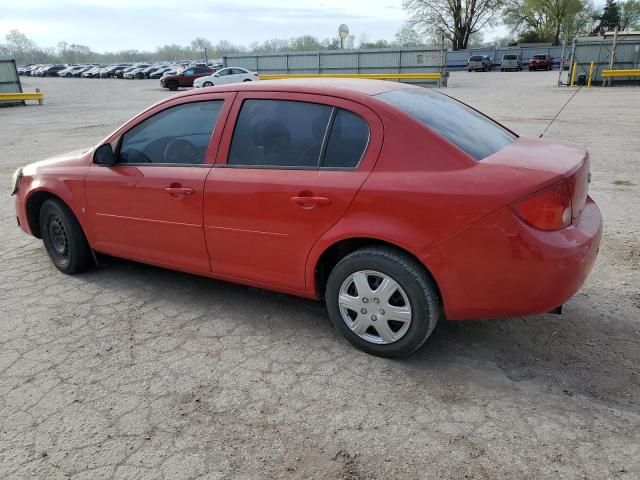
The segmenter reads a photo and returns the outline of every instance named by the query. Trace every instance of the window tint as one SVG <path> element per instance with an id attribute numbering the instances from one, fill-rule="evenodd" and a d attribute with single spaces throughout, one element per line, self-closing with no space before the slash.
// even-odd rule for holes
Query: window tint
<path id="1" fill-rule="evenodd" d="M 322 166 L 327 167 L 334 167 L 353 168 L 357 166 L 367 146 L 369 139 L 369 129 L 367 123 L 357 115 L 344 110 L 338 110 L 336 114 L 329 139 L 324 156 Z"/>
<path id="2" fill-rule="evenodd" d="M 375 97 L 405 112 L 414 117 L 477 160 L 480 160 L 500 150 L 514 141 L 515 137 L 510 132 L 481 114 L 459 102 L 445 95 L 423 88 L 416 87 L 385 92 Z"/>
<path id="3" fill-rule="evenodd" d="M 124 134 L 119 151 L 119 162 L 123 163 L 182 164 L 202 164 L 216 122 L 223 104 L 222 100 L 197 102 L 171 107 L 147 119 Z"/>
<path id="4" fill-rule="evenodd" d="M 291 167 L 318 167 L 321 148 L 332 109 L 330 106 L 303 102 L 274 100 L 246 100 L 243 104 L 235 127 L 228 161 L 228 165 Z"/>

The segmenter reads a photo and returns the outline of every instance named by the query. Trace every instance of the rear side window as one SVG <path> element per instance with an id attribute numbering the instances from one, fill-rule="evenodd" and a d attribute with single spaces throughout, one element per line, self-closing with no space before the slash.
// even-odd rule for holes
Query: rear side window
<path id="1" fill-rule="evenodd" d="M 304 102 L 277 100 L 246 100 L 243 104 L 235 127 L 228 161 L 228 165 L 317 168 L 326 131 L 332 111 L 330 106 Z"/>
<path id="2" fill-rule="evenodd" d="M 513 134 L 488 118 L 463 104 L 445 95 L 424 88 L 416 87 L 385 92 L 375 97 L 409 114 L 464 151 L 478 161 L 500 150 L 513 142 L 516 138 Z"/>
<path id="3" fill-rule="evenodd" d="M 223 104 L 223 100 L 213 100 L 179 105 L 164 110 L 141 122 L 123 135 L 119 150 L 119 162 L 127 164 L 202 164 L 210 139 Z"/>
<path id="4" fill-rule="evenodd" d="M 335 117 L 323 159 L 322 166 L 329 168 L 355 168 L 360 161 L 368 144 L 369 138 L 369 129 L 368 125 L 362 118 L 355 114 L 341 109 L 336 110 Z"/>

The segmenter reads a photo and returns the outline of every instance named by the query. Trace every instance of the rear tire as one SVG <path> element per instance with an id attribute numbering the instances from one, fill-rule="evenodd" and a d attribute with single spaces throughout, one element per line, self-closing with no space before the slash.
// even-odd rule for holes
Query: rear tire
<path id="1" fill-rule="evenodd" d="M 436 286 L 423 267 L 406 253 L 389 247 L 367 247 L 353 252 L 341 260 L 334 268 L 328 278 L 326 292 L 326 304 L 332 324 L 355 347 L 370 354 L 385 357 L 406 357 L 420 347 L 429 337 L 441 315 L 440 300 Z"/>
<path id="2" fill-rule="evenodd" d="M 55 199 L 51 199 L 44 202 L 41 207 L 39 220 L 42 239 L 46 250 L 53 264 L 62 272 L 66 274 L 72 274 L 79 273 L 87 269 L 92 264 L 93 258 L 92 253 L 81 226 L 71 210 L 61 201 Z"/>

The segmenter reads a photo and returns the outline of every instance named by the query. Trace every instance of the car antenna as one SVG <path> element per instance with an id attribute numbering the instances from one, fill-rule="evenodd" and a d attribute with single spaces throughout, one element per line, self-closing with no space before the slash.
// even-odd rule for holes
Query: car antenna
<path id="1" fill-rule="evenodd" d="M 539 136 L 538 138 L 542 138 L 543 136 L 556 119 L 565 108 L 577 94 L 581 89 L 583 87 L 581 86 L 577 88 L 577 89 L 573 94 L 565 103 L 549 123 L 543 131 Z"/>

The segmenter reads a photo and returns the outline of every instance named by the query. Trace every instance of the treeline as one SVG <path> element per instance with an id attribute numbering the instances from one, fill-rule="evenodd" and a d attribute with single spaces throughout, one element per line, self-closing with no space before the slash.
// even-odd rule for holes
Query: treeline
<path id="1" fill-rule="evenodd" d="M 121 62 L 152 61 L 175 61 L 195 59 L 204 59 L 205 53 L 209 59 L 221 58 L 225 54 L 248 52 L 265 53 L 270 52 L 312 50 L 332 50 L 341 48 L 340 39 L 336 38 L 320 40 L 313 36 L 308 35 L 286 39 L 273 39 L 261 43 L 255 42 L 246 47 L 223 40 L 214 43 L 207 39 L 198 37 L 191 41 L 189 45 L 169 44 L 157 47 L 154 51 L 132 49 L 113 52 L 95 52 L 88 46 L 58 41 L 57 47 L 42 48 L 24 34 L 16 30 L 12 30 L 6 35 L 4 43 L 0 43 L 0 58 L 15 58 L 18 64 L 31 63 L 99 63 L 103 64 Z M 434 40 L 421 37 L 414 29 L 405 26 L 397 33 L 394 41 L 381 40 L 369 41 L 366 34 L 362 34 L 358 42 L 353 34 L 344 40 L 344 48 L 371 48 L 406 47 L 424 45 Z"/>

